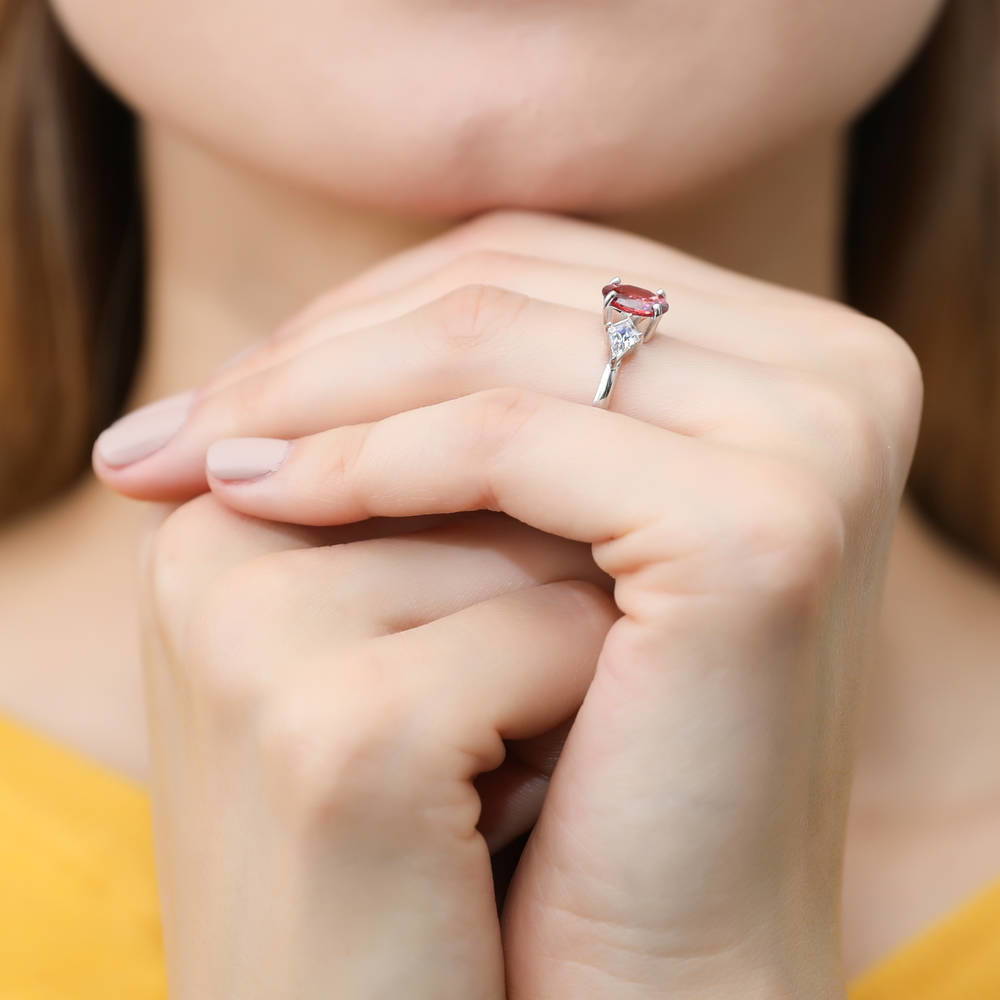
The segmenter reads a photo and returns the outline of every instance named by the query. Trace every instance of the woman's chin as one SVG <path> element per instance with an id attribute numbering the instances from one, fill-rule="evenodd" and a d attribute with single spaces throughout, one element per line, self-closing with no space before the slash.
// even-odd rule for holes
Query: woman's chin
<path id="1" fill-rule="evenodd" d="M 596 215 L 633 210 L 648 205 L 682 200 L 704 189 L 725 165 L 687 164 L 678 156 L 669 167 L 654 159 L 628 161 L 616 147 L 596 152 L 571 147 L 542 155 L 537 151 L 497 146 L 488 154 L 444 156 L 443 145 L 428 141 L 423 147 L 407 150 L 392 146 L 362 153 L 355 147 L 348 158 L 339 149 L 312 156 L 290 157 L 274 151 L 283 147 L 255 150 L 218 150 L 285 183 L 346 205 L 408 217 L 458 219 L 500 208 L 520 209 L 578 215 Z"/>

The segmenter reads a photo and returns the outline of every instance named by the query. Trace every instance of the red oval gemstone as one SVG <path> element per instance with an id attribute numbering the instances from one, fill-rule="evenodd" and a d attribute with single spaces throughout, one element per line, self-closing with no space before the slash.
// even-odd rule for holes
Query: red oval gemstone
<path id="1" fill-rule="evenodd" d="M 607 284 L 602 289 L 602 295 L 607 296 L 609 292 L 615 292 L 616 297 L 612 304 L 616 308 L 626 313 L 643 316 L 654 316 L 656 304 L 661 306 L 661 312 L 667 312 L 668 306 L 665 297 L 661 294 L 637 286 L 626 284 Z"/>

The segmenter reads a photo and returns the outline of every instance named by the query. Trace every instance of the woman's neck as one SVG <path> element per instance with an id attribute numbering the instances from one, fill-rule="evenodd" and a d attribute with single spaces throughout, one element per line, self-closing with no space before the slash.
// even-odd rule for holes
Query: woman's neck
<path id="1" fill-rule="evenodd" d="M 134 394 L 136 403 L 199 384 L 220 362 L 268 333 L 315 296 L 381 258 L 447 228 L 444 222 L 395 219 L 358 211 L 300 191 L 219 158 L 159 127 L 146 128 L 143 144 L 148 230 L 148 313 L 145 356 Z"/>

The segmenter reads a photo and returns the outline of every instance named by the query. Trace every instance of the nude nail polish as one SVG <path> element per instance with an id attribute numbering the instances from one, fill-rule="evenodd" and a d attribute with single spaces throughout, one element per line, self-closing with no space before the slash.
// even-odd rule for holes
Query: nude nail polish
<path id="1" fill-rule="evenodd" d="M 259 478 L 277 471 L 285 459 L 289 449 L 289 441 L 270 438 L 237 438 L 223 440 L 213 443 L 208 450 L 206 458 L 206 468 L 212 477 L 225 481 L 245 481 Z"/>
<path id="2" fill-rule="evenodd" d="M 178 432 L 185 422 L 193 402 L 194 392 L 189 391 L 162 399 L 127 414 L 102 432 L 95 444 L 95 451 L 102 462 L 113 468 L 120 468 L 147 457 L 162 448 Z"/>

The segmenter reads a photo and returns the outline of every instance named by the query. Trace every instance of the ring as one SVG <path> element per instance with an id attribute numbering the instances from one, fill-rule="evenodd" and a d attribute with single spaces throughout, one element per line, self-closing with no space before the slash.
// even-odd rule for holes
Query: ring
<path id="1" fill-rule="evenodd" d="M 609 342 L 609 358 L 602 375 L 592 405 L 606 409 L 622 361 L 639 346 L 650 338 L 659 319 L 667 311 L 668 307 L 663 288 L 653 292 L 634 285 L 622 284 L 620 277 L 616 277 L 602 288 L 603 302 L 603 319 Z"/>

